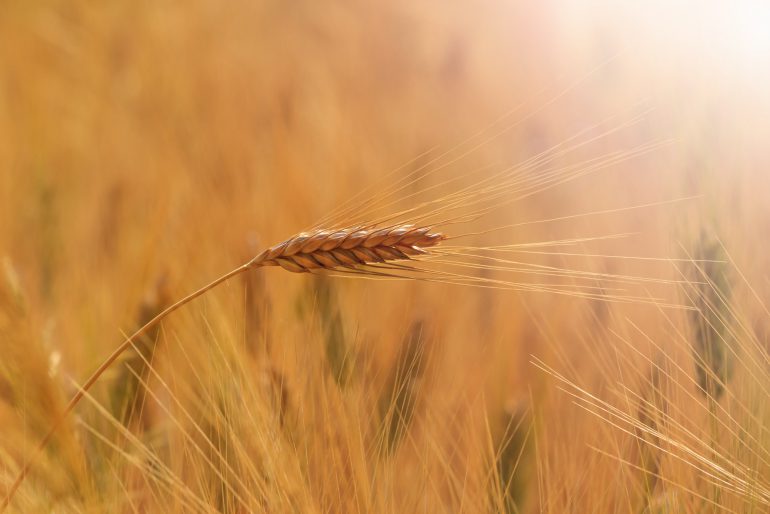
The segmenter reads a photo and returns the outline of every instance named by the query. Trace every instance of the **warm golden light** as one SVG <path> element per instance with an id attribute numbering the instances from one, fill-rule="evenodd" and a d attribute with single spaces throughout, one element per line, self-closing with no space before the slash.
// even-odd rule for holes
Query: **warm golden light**
<path id="1" fill-rule="evenodd" d="M 770 5 L 760 1 L 494 0 L 447 2 L 443 0 L 198 0 L 172 1 L 4 0 L 0 5 L 0 512 L 283 513 L 589 513 L 769 512 L 770 504 Z"/>

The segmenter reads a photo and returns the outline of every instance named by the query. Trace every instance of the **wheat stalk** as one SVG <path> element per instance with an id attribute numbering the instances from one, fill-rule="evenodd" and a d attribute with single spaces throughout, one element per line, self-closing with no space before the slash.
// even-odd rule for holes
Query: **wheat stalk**
<path id="1" fill-rule="evenodd" d="M 84 383 L 69 402 L 18 474 L 0 505 L 0 512 L 4 512 L 18 489 L 28 474 L 35 459 L 44 449 L 61 424 L 77 405 L 86 393 L 110 366 L 141 337 L 171 313 L 220 284 L 241 273 L 264 266 L 279 266 L 291 272 L 315 272 L 325 270 L 354 270 L 364 273 L 368 272 L 363 266 L 402 260 L 407 260 L 429 253 L 426 249 L 437 245 L 447 237 L 442 232 L 433 232 L 431 227 L 403 224 L 381 228 L 374 226 L 357 226 L 335 230 L 317 230 L 307 233 L 301 233 L 264 251 L 248 262 L 223 275 L 206 285 L 169 306 L 124 340 Z"/>

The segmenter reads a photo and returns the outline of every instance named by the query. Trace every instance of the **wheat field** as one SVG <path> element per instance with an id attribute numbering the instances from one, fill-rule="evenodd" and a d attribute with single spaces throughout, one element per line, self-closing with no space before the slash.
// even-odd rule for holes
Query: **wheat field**
<path id="1" fill-rule="evenodd" d="M 770 39 L 770 11 L 759 2 L 586 0 L 445 2 L 214 0 L 127 2 L 2 0 L 0 9 L 0 512 L 604 513 L 763 512 L 770 510 Z"/>

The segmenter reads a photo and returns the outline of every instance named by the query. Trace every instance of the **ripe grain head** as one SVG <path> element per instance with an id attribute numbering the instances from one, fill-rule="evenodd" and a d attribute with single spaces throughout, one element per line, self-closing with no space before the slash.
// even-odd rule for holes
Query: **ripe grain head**
<path id="1" fill-rule="evenodd" d="M 300 273 L 322 270 L 355 269 L 359 266 L 411 259 L 427 253 L 426 248 L 434 247 L 447 238 L 444 234 L 433 230 L 428 226 L 418 226 L 405 224 L 382 228 L 374 227 L 355 227 L 336 230 L 319 229 L 312 232 L 299 234 L 267 249 L 250 261 L 249 266 L 253 267 L 266 266 L 280 266 L 288 271 Z"/>

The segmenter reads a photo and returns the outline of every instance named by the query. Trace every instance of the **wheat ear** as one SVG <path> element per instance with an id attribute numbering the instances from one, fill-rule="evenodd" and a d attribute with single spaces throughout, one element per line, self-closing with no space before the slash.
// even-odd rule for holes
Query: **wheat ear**
<path id="1" fill-rule="evenodd" d="M 308 233 L 301 233 L 264 251 L 248 262 L 232 270 L 169 306 L 123 341 L 83 384 L 69 402 L 20 471 L 0 505 L 0 513 L 5 511 L 19 487 L 28 474 L 35 459 L 45 448 L 64 420 L 104 372 L 141 337 L 171 313 L 220 284 L 241 273 L 263 266 L 279 266 L 291 272 L 313 272 L 322 270 L 351 269 L 360 270 L 359 266 L 409 259 L 428 253 L 426 249 L 437 245 L 447 237 L 443 233 L 432 231 L 430 226 L 397 225 L 383 228 L 358 226 L 336 230 L 318 230 Z"/>

